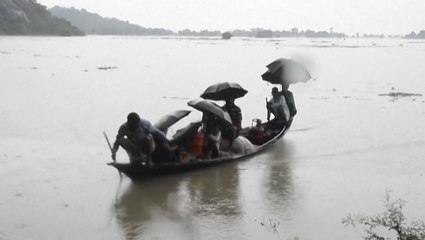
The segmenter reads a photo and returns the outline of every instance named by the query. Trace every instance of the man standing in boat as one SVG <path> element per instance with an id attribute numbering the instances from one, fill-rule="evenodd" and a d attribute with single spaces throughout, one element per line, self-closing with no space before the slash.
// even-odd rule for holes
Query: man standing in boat
<path id="1" fill-rule="evenodd" d="M 112 148 L 112 159 L 115 160 L 116 156 L 119 146 L 126 150 L 130 158 L 130 162 L 138 162 L 142 160 L 142 154 L 148 155 L 152 154 L 155 149 L 155 143 L 152 134 L 150 133 L 151 123 L 145 119 L 141 119 L 137 113 L 133 112 L 127 115 L 127 122 L 121 125 Z"/>
<path id="2" fill-rule="evenodd" d="M 237 138 L 240 134 L 242 118 L 241 108 L 234 104 L 235 99 L 230 97 L 227 97 L 225 101 L 225 105 L 221 108 L 225 111 L 228 112 L 230 116 L 232 121 L 232 125 L 225 126 L 222 133 L 223 138 L 229 140 L 229 146 L 231 146 L 233 142 L 233 140 Z"/>
<path id="3" fill-rule="evenodd" d="M 286 102 L 289 109 L 290 116 L 292 117 L 296 115 L 297 111 L 295 104 L 294 96 L 292 92 L 287 88 L 289 88 L 289 84 L 285 82 L 283 82 L 282 85 L 282 92 L 281 92 L 284 97 Z"/>

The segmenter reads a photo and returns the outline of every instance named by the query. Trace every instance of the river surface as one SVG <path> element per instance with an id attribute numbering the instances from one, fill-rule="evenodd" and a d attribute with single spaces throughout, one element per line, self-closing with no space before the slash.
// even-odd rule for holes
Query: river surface
<path id="1" fill-rule="evenodd" d="M 326 239 L 361 239 L 365 234 L 361 228 L 346 227 L 340 222 L 350 214 L 374 215 L 383 211 L 386 191 L 395 199 L 400 198 L 406 201 L 404 211 L 409 221 L 425 220 L 425 95 L 425 41 L 394 39 L 270 39 L 236 38 L 226 41 L 220 39 L 180 38 L 107 37 L 90 36 L 86 37 L 0 37 L 0 240 L 19 239 L 115 239 L 297 239 L 301 240 Z M 314 78 L 310 82 L 291 85 L 290 90 L 294 93 L 298 111 L 290 131 L 271 150 L 250 159 L 204 170 L 138 182 L 119 176 L 115 169 L 106 165 L 112 159 L 101 131 L 106 131 L 112 140 L 129 112 L 136 111 L 144 118 L 154 122 L 164 115 L 178 109 L 190 109 L 186 103 L 201 94 L 209 85 L 222 81 L 236 81 L 249 91 L 245 97 L 235 101 L 243 111 L 243 125 L 250 125 L 253 117 L 266 118 L 265 99 L 273 86 L 261 80 L 260 75 L 268 69 L 264 66 L 279 57 L 295 58 L 307 66 Z M 191 121 L 200 119 L 201 114 L 193 109 L 192 113 L 171 129 L 171 133 Z M 116 157 L 119 162 L 129 161 L 121 149 Z"/>

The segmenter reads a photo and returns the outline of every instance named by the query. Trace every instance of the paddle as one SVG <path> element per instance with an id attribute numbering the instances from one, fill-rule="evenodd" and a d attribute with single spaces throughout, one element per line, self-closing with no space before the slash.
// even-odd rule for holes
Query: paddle
<path id="1" fill-rule="evenodd" d="M 270 110 L 268 106 L 269 103 L 268 102 L 267 96 L 265 99 L 266 103 L 267 115 L 267 121 L 270 121 Z"/>
<path id="2" fill-rule="evenodd" d="M 108 138 L 105 131 L 103 131 L 103 134 L 111 151 L 111 153 L 113 152 L 112 147 Z M 118 169 L 117 169 L 119 173 L 120 177 L 121 178 L 122 178 L 122 174 L 120 170 Z M 108 163 L 108 165 L 110 165 L 113 163 Z M 115 161 L 117 160 L 113 159 L 114 162 L 117 162 Z"/>
<path id="3" fill-rule="evenodd" d="M 103 134 L 105 138 L 110 149 L 111 153 L 113 153 L 112 147 L 108 138 L 105 131 L 103 131 Z M 114 162 L 117 160 L 113 159 Z"/>

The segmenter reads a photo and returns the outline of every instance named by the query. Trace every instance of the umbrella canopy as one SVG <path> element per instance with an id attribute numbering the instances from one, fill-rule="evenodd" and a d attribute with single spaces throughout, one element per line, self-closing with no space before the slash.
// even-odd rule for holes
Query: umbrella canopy
<path id="1" fill-rule="evenodd" d="M 290 59 L 279 58 L 266 66 L 269 69 L 262 75 L 262 79 L 269 82 L 273 84 L 290 84 L 300 82 L 305 82 L 311 79 L 311 75 L 303 65 Z"/>
<path id="2" fill-rule="evenodd" d="M 219 106 L 213 102 L 209 100 L 201 99 L 196 99 L 189 101 L 187 104 L 192 107 L 204 113 L 210 114 L 225 122 L 232 125 L 232 121 L 230 115 Z"/>
<path id="3" fill-rule="evenodd" d="M 218 100 L 225 100 L 229 98 L 233 98 L 234 99 L 242 97 L 247 93 L 247 90 L 243 89 L 238 83 L 230 82 L 222 82 L 210 86 L 205 90 L 201 97 L 205 99 Z"/>
<path id="4" fill-rule="evenodd" d="M 153 125 L 160 130 L 165 133 L 167 132 L 168 128 L 181 119 L 189 114 L 192 111 L 186 110 L 178 110 L 164 116 L 158 121 Z"/>

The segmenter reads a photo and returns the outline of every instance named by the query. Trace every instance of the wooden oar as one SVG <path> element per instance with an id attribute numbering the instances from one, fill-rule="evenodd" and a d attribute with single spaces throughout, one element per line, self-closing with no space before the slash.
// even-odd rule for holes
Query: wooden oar
<path id="1" fill-rule="evenodd" d="M 103 134 L 106 140 L 111 151 L 111 153 L 113 152 L 112 147 L 108 138 L 105 131 L 103 131 Z M 122 174 L 120 170 L 117 169 L 119 173 L 120 177 L 121 178 L 122 178 Z M 117 160 L 113 159 L 114 162 L 117 162 L 115 161 Z M 109 166 L 111 163 L 108 163 Z"/>
<path id="2" fill-rule="evenodd" d="M 105 138 L 110 149 L 111 153 L 113 153 L 112 147 L 108 138 L 105 131 L 103 131 L 103 134 Z M 114 162 L 117 160 L 113 159 Z"/>
<path id="3" fill-rule="evenodd" d="M 266 96 L 265 100 L 266 102 L 267 116 L 267 121 L 270 121 L 270 110 L 268 106 L 268 100 Z"/>

